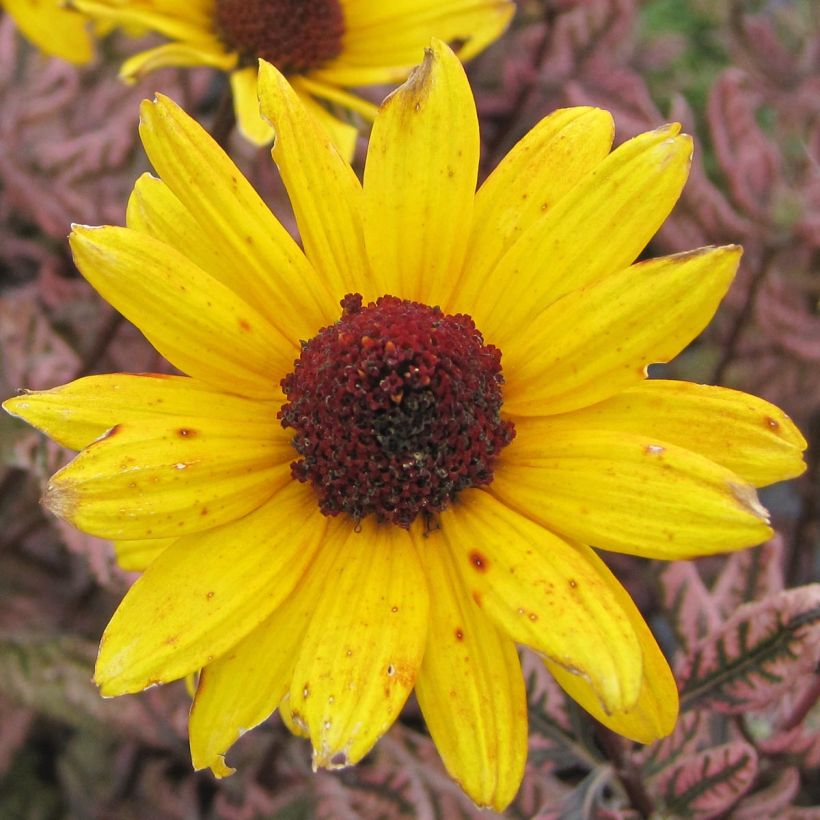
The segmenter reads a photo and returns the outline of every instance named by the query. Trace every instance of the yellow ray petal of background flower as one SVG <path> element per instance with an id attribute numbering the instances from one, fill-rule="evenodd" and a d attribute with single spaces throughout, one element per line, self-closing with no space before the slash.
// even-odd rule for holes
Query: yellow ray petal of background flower
<path id="1" fill-rule="evenodd" d="M 280 605 L 300 582 L 324 536 L 327 521 L 315 511 L 315 501 L 309 489 L 292 481 L 263 507 L 224 528 L 180 539 L 159 555 L 127 593 L 106 630 L 101 643 L 95 677 L 103 695 L 110 696 L 139 691 L 153 684 L 171 681 L 201 669 L 233 647 Z"/>
<path id="2" fill-rule="evenodd" d="M 288 708 L 304 722 L 313 744 L 313 767 L 337 768 L 357 763 L 393 723 L 414 686 L 427 638 L 428 596 L 425 575 L 409 534 L 401 528 L 380 526 L 369 519 L 362 520 L 360 532 L 352 532 L 327 547 L 337 553 L 334 565 L 325 575 L 325 593 L 317 607 L 301 645 L 293 677 Z"/>
<path id="3" fill-rule="evenodd" d="M 45 54 L 61 58 L 75 64 L 89 63 L 93 56 L 93 52 L 87 19 L 73 11 L 62 8 L 58 0 L 44 0 L 40 3 L 29 0 L 3 0 L 2 7 L 12 18 L 23 35 Z"/>
<path id="4" fill-rule="evenodd" d="M 520 425 L 515 442 L 503 456 L 490 491 L 510 506 L 556 532 L 605 549 L 666 560 L 683 559 L 746 547 L 764 542 L 772 536 L 767 511 L 760 504 L 753 488 L 737 475 L 701 455 L 647 436 L 588 429 L 567 431 L 553 441 L 542 439 L 536 426 Z"/>
<path id="5" fill-rule="evenodd" d="M 587 680 L 608 711 L 627 708 L 636 703 L 642 679 L 641 654 L 632 626 L 620 608 L 612 591 L 576 549 L 481 490 L 465 493 L 457 507 L 441 514 L 441 536 L 450 550 L 467 589 L 485 613 L 509 637 L 538 651 Z"/>
<path id="6" fill-rule="evenodd" d="M 248 422 L 278 429 L 277 415 L 282 399 L 262 402 L 231 395 L 191 378 L 161 374 L 105 374 L 84 377 L 50 390 L 28 391 L 3 403 L 3 409 L 40 430 L 63 446 L 77 450 L 86 447 L 116 425 L 167 417 L 175 419 L 180 427 L 193 424 L 195 420 L 203 418 L 222 421 L 238 427 Z"/>
<path id="7" fill-rule="evenodd" d="M 542 416 L 573 410 L 599 401 L 644 380 L 648 364 L 666 362 L 682 351 L 709 322 L 734 277 L 741 253 L 737 245 L 723 248 L 707 248 L 639 263 L 564 296 L 516 334 L 504 350 L 504 411 L 512 415 Z"/>
<path id="8" fill-rule="evenodd" d="M 473 603 L 461 579 L 448 546 L 439 539 L 433 540 L 423 537 L 417 529 L 413 536 L 423 560 L 430 593 L 430 621 L 427 646 L 416 686 L 416 694 L 428 728 L 449 773 L 479 806 L 503 810 L 517 794 L 523 775 L 527 752 L 527 703 L 520 663 L 513 642 L 496 628 Z"/>
<path id="9" fill-rule="evenodd" d="M 398 294 L 407 299 L 435 304 L 447 293 L 453 272 L 461 269 L 469 236 L 478 167 L 479 137 L 475 105 L 463 67 L 452 52 L 436 40 L 423 63 L 398 90 L 385 100 L 372 130 L 364 176 L 364 214 L 365 240 L 375 280 L 382 293 Z M 400 143 L 402 151 L 393 150 Z"/>
<path id="10" fill-rule="evenodd" d="M 165 538 L 205 530 L 237 519 L 264 503 L 284 484 L 290 481 L 289 463 L 293 456 L 286 433 L 272 430 L 265 424 L 247 422 L 242 425 L 201 417 L 182 427 L 172 418 L 120 424 L 85 450 L 51 478 L 42 502 L 57 515 L 68 520 L 85 532 L 109 539 Z"/>

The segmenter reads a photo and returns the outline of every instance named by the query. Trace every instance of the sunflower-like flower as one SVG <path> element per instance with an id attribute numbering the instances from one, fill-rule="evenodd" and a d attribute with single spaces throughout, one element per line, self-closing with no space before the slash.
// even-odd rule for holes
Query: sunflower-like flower
<path id="1" fill-rule="evenodd" d="M 761 400 L 729 389 L 645 378 L 648 363 L 671 360 L 706 326 L 736 272 L 740 248 L 718 247 L 633 263 L 675 203 L 688 173 L 692 142 L 673 125 L 640 135 L 610 153 L 614 127 L 607 112 L 587 107 L 556 111 L 523 138 L 476 193 L 479 135 L 474 102 L 460 62 L 438 41 L 417 70 L 381 107 L 374 126 L 362 185 L 279 71 L 261 63 L 261 108 L 277 134 L 273 155 L 288 189 L 304 247 L 303 253 L 226 155 L 196 123 L 165 97 L 143 104 L 140 135 L 159 179 L 147 174 L 138 180 L 127 209 L 127 227 L 75 227 L 70 239 L 79 269 L 101 295 L 131 320 L 185 376 L 102 374 L 8 400 L 4 408 L 81 453 L 51 479 L 44 498 L 48 508 L 86 532 L 116 540 L 124 562 L 144 571 L 122 601 L 102 639 L 95 678 L 105 696 L 123 695 L 201 671 L 189 720 L 193 765 L 227 775 L 224 755 L 241 734 L 278 710 L 293 731 L 310 738 L 316 767 L 341 767 L 359 761 L 393 723 L 412 690 L 449 772 L 478 804 L 502 809 L 517 793 L 528 749 L 526 700 L 516 643 L 535 649 L 563 688 L 596 718 L 624 736 L 646 743 L 671 732 L 677 713 L 676 686 L 664 656 L 627 593 L 590 546 L 652 558 L 687 558 L 758 544 L 773 534 L 753 487 L 800 474 L 804 440 L 783 412 Z"/>
<path id="2" fill-rule="evenodd" d="M 93 55 L 91 37 L 87 29 L 88 21 L 84 16 L 66 8 L 57 0 L 0 0 L 0 8 L 11 16 L 21 33 L 41 51 L 48 55 L 61 58 L 74 64 L 82 64 L 90 61 Z"/>
<path id="3" fill-rule="evenodd" d="M 325 104 L 352 111 L 370 120 L 375 114 L 375 105 L 346 90 L 352 87 L 403 82 L 432 36 L 459 45 L 458 52 L 462 60 L 474 56 L 501 35 L 516 10 L 513 0 L 409 0 L 375 3 L 371 0 L 71 0 L 73 6 L 105 23 L 160 32 L 172 41 L 129 58 L 122 67 L 120 76 L 129 81 L 159 67 L 203 65 L 229 72 L 238 127 L 245 137 L 260 145 L 272 140 L 271 127 L 259 117 L 257 87 L 257 59 L 269 61 L 287 76 L 305 106 L 322 119 L 345 156 L 352 154 L 357 129 L 328 112 Z"/>

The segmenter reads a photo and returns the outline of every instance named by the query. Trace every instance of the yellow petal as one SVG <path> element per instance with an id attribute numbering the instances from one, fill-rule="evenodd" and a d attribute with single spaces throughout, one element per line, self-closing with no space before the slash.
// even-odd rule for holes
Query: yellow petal
<path id="1" fill-rule="evenodd" d="M 245 637 L 288 597 L 310 564 L 324 534 L 326 519 L 318 513 L 312 489 L 291 481 L 263 507 L 240 520 L 210 532 L 181 538 L 159 555 L 127 593 L 102 637 L 95 675 L 103 696 L 116 696 L 183 677 L 206 666 Z"/>
<path id="2" fill-rule="evenodd" d="M 692 151 L 691 138 L 677 135 L 677 126 L 668 126 L 635 138 L 620 146 L 529 227 L 500 261 L 468 311 L 487 338 L 507 353 L 511 340 L 527 337 L 541 312 L 559 297 L 624 268 L 632 263 L 669 214 L 679 195 L 688 174 Z"/>
<path id="3" fill-rule="evenodd" d="M 455 563 L 473 599 L 504 633 L 517 642 L 527 645 L 588 681 L 607 711 L 627 708 L 636 702 L 641 684 L 641 653 L 637 638 L 612 589 L 587 561 L 585 553 L 481 491 L 465 493 L 459 504 L 441 515 L 441 535 L 455 558 Z M 434 550 L 436 533 L 432 534 L 430 548 Z"/>
<path id="4" fill-rule="evenodd" d="M 338 295 L 330 294 L 297 245 L 274 216 L 236 166 L 201 127 L 168 98 L 158 95 L 154 103 L 144 102 L 141 108 L 140 133 L 149 159 L 162 179 L 240 274 L 245 276 L 247 290 L 254 294 L 253 305 L 265 306 L 269 320 L 292 340 L 309 339 L 322 327 L 339 318 Z"/>
<path id="5" fill-rule="evenodd" d="M 557 681 L 567 693 L 598 720 L 615 732 L 638 742 L 648 744 L 668 735 L 674 728 L 678 712 L 678 695 L 677 686 L 668 664 L 646 623 L 626 590 L 621 586 L 603 562 L 591 549 L 579 545 L 589 562 L 597 571 L 609 590 L 615 595 L 621 611 L 627 615 L 640 644 L 643 661 L 643 673 L 640 692 L 637 702 L 630 708 L 606 713 L 592 688 L 584 679 L 546 659 L 546 665 Z"/>
<path id="6" fill-rule="evenodd" d="M 134 83 L 153 71 L 167 67 L 181 67 L 206 66 L 226 71 L 230 70 L 236 64 L 236 54 L 224 52 L 218 42 L 198 44 L 171 42 L 137 53 L 123 62 L 119 74 L 120 78 L 128 83 Z"/>
<path id="7" fill-rule="evenodd" d="M 578 107 L 557 110 L 542 120 L 520 140 L 501 162 L 483 184 L 476 195 L 472 234 L 461 279 L 449 303 L 454 312 L 460 309 L 467 311 L 485 286 L 485 279 L 494 275 L 493 270 L 509 247 L 539 218 L 607 156 L 612 143 L 614 128 L 610 113 L 594 108 Z"/>
<path id="8" fill-rule="evenodd" d="M 243 424 L 201 417 L 181 427 L 175 418 L 119 424 L 51 478 L 42 502 L 55 514 L 88 533 L 111 539 L 165 538 L 206 530 L 237 519 L 264 504 L 290 477 L 289 461 L 295 456 L 286 433 L 249 420 Z"/>
<path id="9" fill-rule="evenodd" d="M 229 259 L 225 257 L 211 235 L 204 231 L 189 212 L 161 180 L 146 172 L 137 179 L 127 204 L 126 223 L 129 228 L 147 234 L 172 247 L 184 250 L 186 257 L 203 270 L 224 284 L 250 304 L 254 303 L 255 293 L 247 287 L 247 278 L 243 272 L 237 271 Z"/>
<path id="10" fill-rule="evenodd" d="M 449 291 L 453 276 L 462 266 L 471 222 L 479 153 L 478 121 L 472 94 L 462 66 L 449 48 L 436 41 L 421 66 L 414 70 L 407 82 L 385 100 L 372 129 L 364 177 L 364 211 L 365 239 L 374 277 L 382 292 L 434 305 Z"/>
<path id="11" fill-rule="evenodd" d="M 117 563 L 123 570 L 142 572 L 164 551 L 178 539 L 175 538 L 167 538 L 163 539 L 149 539 L 122 541 L 113 542 Z"/>
<path id="12" fill-rule="evenodd" d="M 303 636 L 320 599 L 326 592 L 327 574 L 334 559 L 334 549 L 342 547 L 349 525 L 347 521 L 332 521 L 316 558 L 289 597 L 249 634 L 202 671 L 190 715 L 189 732 L 193 766 L 198 770 L 209 766 L 218 777 L 225 771 L 224 757 L 228 749 L 246 732 L 265 720 L 279 705 L 289 688 Z"/>
<path id="13" fill-rule="evenodd" d="M 282 394 L 278 382 L 291 370 L 298 351 L 294 340 L 284 336 L 259 313 L 232 291 L 194 265 L 179 251 L 148 236 L 126 228 L 73 226 L 70 242 L 76 264 L 85 277 L 105 299 L 138 327 L 157 350 L 182 371 L 222 390 L 260 398 L 273 398 Z"/>
<path id="14" fill-rule="evenodd" d="M 801 454 L 808 444 L 784 411 L 760 398 L 735 390 L 680 381 L 646 380 L 640 384 L 597 404 L 536 422 L 542 436 L 549 441 L 558 438 L 567 430 L 599 429 L 642 435 L 679 446 L 700 454 L 725 467 L 756 487 L 801 475 L 806 467 Z"/>
<path id="15" fill-rule="evenodd" d="M 42 391 L 25 391 L 3 403 L 3 409 L 38 429 L 63 446 L 77 450 L 86 447 L 117 424 L 147 420 L 164 416 L 176 418 L 179 426 L 193 424 L 195 419 L 208 418 L 239 426 L 249 422 L 268 425 L 276 431 L 280 426 L 277 417 L 282 400 L 261 402 L 227 394 L 191 378 L 161 374 L 107 374 L 84 377 L 62 386 Z"/>
<path id="16" fill-rule="evenodd" d="M 282 176 L 296 217 L 305 251 L 316 270 L 320 272 L 339 299 L 351 292 L 362 292 L 368 300 L 379 296 L 368 283 L 369 275 L 362 231 L 362 187 L 350 166 L 339 154 L 326 131 L 305 108 L 283 75 L 269 63 L 261 61 L 259 73 L 260 101 L 262 113 L 275 129 L 276 137 L 272 154 Z"/>
<path id="17" fill-rule="evenodd" d="M 260 112 L 256 66 L 249 66 L 232 71 L 230 79 L 234 103 L 234 109 L 238 128 L 241 134 L 252 143 L 259 146 L 268 145 L 273 141 L 273 132 L 269 124 L 262 119 Z"/>
<path id="18" fill-rule="evenodd" d="M 292 86 L 304 107 L 327 132 L 340 155 L 347 163 L 351 163 L 354 156 L 359 136 L 358 129 L 352 124 L 330 112 L 324 105 L 318 102 L 304 86 L 299 77 L 293 77 Z"/>
<path id="19" fill-rule="evenodd" d="M 212 11 L 209 3 L 199 0 L 183 3 L 158 0 L 85 0 L 70 0 L 72 6 L 87 14 L 95 20 L 102 21 L 127 28 L 149 29 L 163 34 L 171 39 L 193 42 L 216 41 L 212 26 Z"/>
<path id="20" fill-rule="evenodd" d="M 334 84 L 353 86 L 400 82 L 423 57 L 423 49 L 433 37 L 452 43 L 461 61 L 466 61 L 481 51 L 501 35 L 513 16 L 515 5 L 507 0 L 400 0 L 378 4 L 361 0 L 344 0 L 345 24 L 344 48 L 339 57 L 312 74 Z"/>
<path id="21" fill-rule="evenodd" d="M 57 0 L 46 0 L 42 2 L 32 2 L 32 0 L 3 0 L 2 7 L 11 16 L 23 35 L 33 43 L 44 53 L 78 64 L 89 62 L 93 55 L 91 40 L 87 27 L 87 19 L 76 12 L 61 8 Z"/>
<path id="22" fill-rule="evenodd" d="M 503 352 L 505 412 L 515 415 L 550 415 L 590 405 L 644 380 L 647 364 L 670 361 L 708 324 L 732 280 L 742 252 L 736 245 L 719 248 L 707 248 L 643 262 L 570 293 L 550 306 Z"/>
<path id="23" fill-rule="evenodd" d="M 297 714 L 307 727 L 313 746 L 313 767 L 338 768 L 358 762 L 396 719 L 414 685 L 427 638 L 428 596 L 424 574 L 408 532 L 396 527 L 380 525 L 365 518 L 358 533 L 351 530 L 346 542 L 333 544 L 336 559 L 325 579 L 325 593 L 317 607 L 301 646 L 290 692 L 289 709 L 295 723 Z"/>
<path id="24" fill-rule="evenodd" d="M 448 771 L 477 805 L 501 811 L 512 801 L 521 783 L 527 754 L 527 703 L 521 668 L 515 645 L 492 624 L 471 601 L 447 546 L 419 536 L 415 540 L 423 561 L 430 591 L 430 625 L 427 646 L 416 686 L 416 694 L 428 728 Z"/>
<path id="25" fill-rule="evenodd" d="M 551 439 L 539 420 L 521 420 L 516 427 L 516 439 L 503 453 L 490 491 L 515 509 L 556 532 L 605 549 L 653 558 L 670 559 L 687 558 L 756 545 L 771 537 L 767 511 L 760 504 L 753 488 L 736 474 L 698 454 L 647 436 L 588 429 L 563 432 Z"/>

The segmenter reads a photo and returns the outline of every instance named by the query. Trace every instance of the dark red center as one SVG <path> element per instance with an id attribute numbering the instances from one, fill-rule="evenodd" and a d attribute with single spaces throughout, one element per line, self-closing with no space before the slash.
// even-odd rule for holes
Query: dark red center
<path id="1" fill-rule="evenodd" d="M 242 63 L 251 64 L 261 57 L 272 63 L 283 73 L 298 73 L 317 68 L 337 56 L 342 51 L 342 36 L 344 32 L 344 14 L 339 0 L 215 0 L 215 23 L 218 34 L 228 47 L 238 52 Z"/>
<path id="2" fill-rule="evenodd" d="M 501 418 L 501 352 L 486 344 L 469 315 L 445 315 L 440 309 L 386 295 L 363 308 L 361 295 L 348 295 L 342 301 L 343 317 L 306 343 L 292 373 L 281 382 L 288 401 L 279 412 L 282 426 L 295 429 L 294 445 L 301 458 L 292 465 L 294 478 L 314 485 L 322 513 L 331 516 L 345 511 L 357 521 L 372 513 L 379 519 L 408 528 L 419 514 L 431 516 L 445 508 L 462 489 L 490 484 L 497 455 L 514 437 L 514 424 Z"/>

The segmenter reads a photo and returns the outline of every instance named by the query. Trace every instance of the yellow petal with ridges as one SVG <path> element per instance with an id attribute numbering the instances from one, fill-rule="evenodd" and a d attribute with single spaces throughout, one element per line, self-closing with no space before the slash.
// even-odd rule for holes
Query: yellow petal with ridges
<path id="1" fill-rule="evenodd" d="M 83 377 L 65 385 L 42 391 L 25 391 L 3 403 L 3 409 L 38 429 L 63 446 L 77 450 L 83 449 L 118 424 L 168 417 L 177 419 L 179 426 L 194 424 L 196 419 L 207 418 L 240 426 L 248 422 L 268 425 L 276 432 L 280 426 L 277 416 L 284 397 L 269 401 L 256 401 L 225 393 L 192 378 L 162 374 L 105 374 Z"/>
<path id="2" fill-rule="evenodd" d="M 604 549 L 666 560 L 683 559 L 747 547 L 764 542 L 772 535 L 767 512 L 761 505 L 753 488 L 734 473 L 696 453 L 647 436 L 588 429 L 562 432 L 556 439 L 545 438 L 537 420 L 520 420 L 517 424 L 515 441 L 502 452 L 490 491 L 514 509 L 558 533 Z"/>
<path id="3" fill-rule="evenodd" d="M 379 106 L 350 91 L 315 79 L 307 75 L 292 76 L 287 80 L 300 98 L 309 95 L 359 115 L 368 122 L 372 123 L 377 115 Z"/>
<path id="4" fill-rule="evenodd" d="M 366 519 L 361 522 L 359 533 L 351 529 L 344 543 L 334 542 L 335 561 L 325 578 L 325 591 L 303 640 L 294 673 L 288 706 L 294 723 L 297 715 L 306 726 L 313 744 L 313 767 L 338 768 L 357 763 L 394 722 L 414 685 L 427 639 L 428 601 L 426 579 L 408 532 L 397 527 L 385 526 Z"/>
<path id="5" fill-rule="evenodd" d="M 342 158 L 349 163 L 353 160 L 359 136 L 358 130 L 354 125 L 330 112 L 326 106 L 315 99 L 305 88 L 298 78 L 294 76 L 292 86 L 304 107 L 328 133 Z"/>
<path id="6" fill-rule="evenodd" d="M 63 8 L 56 2 L 32 2 L 32 0 L 3 0 L 2 7 L 12 18 L 22 34 L 44 53 L 77 64 L 89 62 L 93 56 L 90 34 L 87 29 L 88 21 L 81 15 Z"/>
<path id="7" fill-rule="evenodd" d="M 527 755 L 527 702 L 520 663 L 514 643 L 496 628 L 471 601 L 447 545 L 414 535 L 423 562 L 430 591 L 430 621 L 428 642 L 416 686 L 416 695 L 430 733 L 449 773 L 477 805 L 503 811 L 516 795 L 522 779 Z"/>
<path id="8" fill-rule="evenodd" d="M 546 666 L 567 693 L 598 720 L 615 732 L 638 742 L 648 744 L 668 735 L 674 728 L 678 713 L 678 694 L 676 682 L 667 662 L 649 628 L 629 595 L 598 556 L 591 549 L 578 545 L 579 550 L 584 552 L 588 561 L 596 570 L 617 599 L 620 609 L 628 617 L 641 646 L 643 665 L 642 685 L 637 702 L 630 709 L 613 711 L 608 713 L 603 710 L 595 692 L 586 681 L 546 659 Z"/>
<path id="9" fill-rule="evenodd" d="M 505 379 L 504 408 L 510 415 L 546 416 L 588 406 L 645 380 L 647 364 L 668 362 L 683 350 L 708 324 L 731 283 L 742 252 L 738 246 L 706 248 L 639 263 L 568 294 L 548 307 L 519 337 L 515 344 L 504 349 L 503 362 Z"/>
<path id="10" fill-rule="evenodd" d="M 273 130 L 260 114 L 256 65 L 239 68 L 230 74 L 230 81 L 232 92 L 237 126 L 241 134 L 252 143 L 259 146 L 268 145 L 273 141 Z"/>
<path id="11" fill-rule="evenodd" d="M 175 538 L 166 538 L 162 539 L 147 539 L 123 541 L 115 541 L 113 545 L 115 552 L 117 564 L 124 570 L 129 571 L 144 572 L 153 561 L 172 544 L 178 539 Z"/>
<path id="12" fill-rule="evenodd" d="M 228 651 L 203 669 L 190 715 L 189 730 L 192 760 L 195 769 L 211 768 L 219 778 L 225 769 L 224 757 L 227 751 L 243 734 L 269 717 L 279 705 L 289 688 L 304 633 L 322 596 L 327 592 L 327 577 L 335 558 L 334 549 L 343 545 L 349 525 L 345 520 L 328 521 L 328 531 L 314 561 L 289 597 L 258 626 Z"/>
<path id="13" fill-rule="evenodd" d="M 433 36 L 452 44 L 460 60 L 465 61 L 476 55 L 501 35 L 513 16 L 516 5 L 508 0 L 397 0 L 389 3 L 374 4 L 368 0 L 344 0 L 344 8 L 346 29 L 343 50 L 339 57 L 311 74 L 329 83 L 350 86 L 396 83 L 403 80 L 411 68 L 419 63 L 423 55 L 423 50 Z"/>
<path id="14" fill-rule="evenodd" d="M 579 107 L 557 110 L 543 119 L 525 135 L 503 159 L 480 188 L 476 196 L 472 234 L 461 278 L 448 302 L 453 311 L 467 310 L 484 288 L 486 278 L 494 275 L 494 269 L 509 247 L 538 219 L 550 209 L 598 164 L 606 158 L 612 143 L 614 127 L 611 115 L 601 109 Z"/>
<path id="15" fill-rule="evenodd" d="M 51 478 L 42 501 L 56 516 L 66 519 L 84 532 L 111 539 L 165 538 L 206 530 L 240 518 L 263 504 L 290 479 L 289 463 L 295 455 L 285 431 L 272 429 L 267 424 L 248 421 L 242 424 L 202 417 L 180 426 L 178 419 L 161 419 L 120 424 L 86 449 Z"/>
<path id="16" fill-rule="evenodd" d="M 298 352 L 297 341 L 284 336 L 247 302 L 196 266 L 177 250 L 144 234 L 126 228 L 110 227 L 93 228 L 75 225 L 69 239 L 76 264 L 90 284 L 116 309 L 137 326 L 156 349 L 183 372 L 222 390 L 257 398 L 276 398 L 282 394 L 278 383 L 291 369 Z"/>
<path id="17" fill-rule="evenodd" d="M 263 507 L 226 527 L 179 539 L 159 556 L 129 590 L 109 624 L 102 639 L 94 678 L 105 697 L 140 691 L 150 685 L 172 681 L 204 667 L 239 642 L 283 602 L 302 579 L 323 539 L 327 520 L 318 513 L 312 489 L 292 481 Z"/>
<path id="18" fill-rule="evenodd" d="M 587 561 L 583 552 L 481 490 L 463 494 L 459 504 L 441 514 L 441 535 L 455 559 L 455 563 L 473 599 L 496 625 L 513 640 L 528 646 L 587 680 L 607 711 L 628 708 L 637 700 L 642 676 L 640 647 L 627 616 L 622 612 L 612 589 Z M 430 548 L 435 548 L 436 533 L 430 534 Z"/>
<path id="19" fill-rule="evenodd" d="M 192 43 L 217 41 L 212 25 L 212 8 L 209 3 L 196 0 L 185 3 L 167 3 L 156 0 L 129 0 L 125 3 L 121 0 L 70 0 L 72 6 L 98 21 L 102 21 L 127 28 L 148 29 L 163 34 L 171 39 Z"/>
<path id="20" fill-rule="evenodd" d="M 228 156 L 199 125 L 167 97 L 158 94 L 155 102 L 144 102 L 141 107 L 140 134 L 149 159 L 160 176 L 240 274 L 246 276 L 247 290 L 255 295 L 252 304 L 264 307 L 271 322 L 295 342 L 310 338 L 322 327 L 339 318 L 338 296 L 329 293 L 322 278 L 314 271 L 301 250 Z"/>
<path id="21" fill-rule="evenodd" d="M 364 218 L 365 240 L 375 280 L 381 292 L 434 305 L 449 291 L 454 273 L 462 268 L 471 223 L 479 154 L 479 134 L 475 104 L 463 67 L 449 48 L 436 40 L 426 53 L 423 64 L 414 70 L 407 81 L 384 101 L 373 127 L 364 175 Z"/>
<path id="22" fill-rule="evenodd" d="M 189 43 L 171 42 L 137 53 L 123 62 L 119 72 L 120 78 L 127 83 L 135 83 L 151 72 L 165 67 L 185 67 L 206 66 L 226 71 L 230 70 L 236 64 L 236 55 L 224 52 L 218 43 L 188 44 Z"/>
<path id="23" fill-rule="evenodd" d="M 306 109 L 283 75 L 271 64 L 260 60 L 259 77 L 261 114 L 273 125 L 276 136 L 272 154 L 286 187 L 297 221 L 305 252 L 316 270 L 320 272 L 339 299 L 350 292 L 360 292 L 369 300 L 380 296 L 369 283 L 370 279 L 362 229 L 362 187 L 350 166 L 340 155 L 325 130 Z"/>
<path id="24" fill-rule="evenodd" d="M 679 196 L 688 174 L 692 149 L 691 138 L 677 135 L 678 126 L 668 126 L 632 139 L 620 146 L 529 227 L 498 263 L 492 275 L 484 280 L 482 290 L 461 308 L 468 311 L 487 338 L 507 353 L 529 339 L 533 324 L 545 308 L 563 295 L 623 269 L 634 261 L 666 218 Z"/>
<path id="25" fill-rule="evenodd" d="M 801 454 L 808 444 L 795 425 L 782 410 L 760 398 L 735 390 L 686 382 L 652 379 L 617 394 L 602 402 L 561 415 L 526 421 L 544 441 L 557 440 L 566 432 L 581 433 L 589 428 L 642 435 L 676 445 L 700 454 L 725 467 L 756 487 L 799 476 L 807 468 Z"/>

